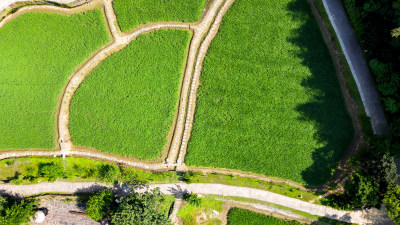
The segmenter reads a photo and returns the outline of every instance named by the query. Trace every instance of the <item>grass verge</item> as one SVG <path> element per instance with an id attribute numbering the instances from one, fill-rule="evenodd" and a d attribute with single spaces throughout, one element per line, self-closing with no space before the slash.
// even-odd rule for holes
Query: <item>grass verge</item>
<path id="1" fill-rule="evenodd" d="M 202 201 L 201 205 L 197 206 L 188 204 L 189 203 L 184 202 L 177 214 L 178 216 L 182 218 L 184 224 L 190 225 L 195 224 L 214 225 L 221 224 L 221 221 L 217 217 L 222 211 L 222 201 L 215 200 L 211 199 L 207 197 L 201 197 Z"/>
<path id="2" fill-rule="evenodd" d="M 205 61 L 198 94 L 198 100 L 194 124 L 186 161 L 189 166 L 226 168 L 253 172 L 295 181 L 310 186 L 322 185 L 331 178 L 341 157 L 351 142 L 354 132 L 350 118 L 346 110 L 332 61 L 308 2 L 299 0 L 269 1 L 237 1 L 224 17 L 219 33 L 211 45 Z"/>
<path id="3" fill-rule="evenodd" d="M 85 158 L 81 158 L 67 157 L 65 161 L 61 158 L 40 158 L 30 157 L 28 158 L 5 159 L 0 161 L 0 181 L 7 183 L 18 184 L 32 184 L 45 181 L 55 181 L 55 180 L 71 182 L 78 182 L 101 181 L 111 183 L 115 181 L 120 181 L 127 182 L 135 180 L 136 181 L 143 181 L 147 183 L 171 183 L 178 182 L 179 177 L 175 172 L 152 173 L 128 167 L 117 166 L 117 165 Z"/>
<path id="4" fill-rule="evenodd" d="M 317 200 L 313 203 L 318 204 L 318 193 L 305 191 L 285 184 L 280 184 L 258 180 L 256 179 L 237 176 L 232 175 L 228 175 L 209 173 L 206 174 L 189 172 L 183 175 L 184 180 L 189 183 L 216 183 L 236 186 L 240 186 L 254 188 L 268 191 L 294 198 L 304 201 L 309 202 L 313 200 Z"/>
<path id="5" fill-rule="evenodd" d="M 103 18 L 101 10 L 93 10 L 88 12 L 66 16 L 57 14 L 37 13 L 23 14 L 0 29 L 0 145 L 0 149 L 26 149 L 30 148 L 51 149 L 55 147 L 55 124 L 57 101 L 69 77 L 73 73 L 75 68 L 94 52 L 109 41 L 109 36 Z"/>
<path id="6" fill-rule="evenodd" d="M 123 50 L 113 54 L 92 71 L 78 89 L 71 102 L 70 119 L 70 132 L 75 145 L 93 148 L 106 152 L 127 156 L 131 156 L 146 160 L 152 160 L 159 159 L 163 154 L 163 150 L 167 145 L 168 134 L 173 124 L 174 117 L 178 102 L 179 91 L 188 47 L 191 35 L 188 31 L 172 30 L 162 30 L 140 36 Z"/>
<path id="7" fill-rule="evenodd" d="M 151 22 L 170 21 L 193 22 L 200 20 L 202 12 L 205 7 L 207 0 L 182 0 L 178 1 L 164 0 L 114 0 L 113 5 L 119 26 L 123 32 L 128 31 L 142 24 L 146 24 Z"/>

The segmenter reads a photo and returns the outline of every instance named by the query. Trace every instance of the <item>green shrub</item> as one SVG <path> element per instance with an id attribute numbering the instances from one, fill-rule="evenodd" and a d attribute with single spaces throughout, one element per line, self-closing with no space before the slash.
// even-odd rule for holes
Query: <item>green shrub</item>
<path id="1" fill-rule="evenodd" d="M 0 196 L 0 224 L 3 225 L 15 225 L 24 224 L 30 221 L 30 217 L 34 215 L 36 206 L 35 207 L 36 202 L 32 201 L 23 200 L 19 203 L 15 201 L 10 198 L 7 198 Z"/>
<path id="2" fill-rule="evenodd" d="M 194 193 L 185 193 L 183 197 L 185 201 L 186 201 L 191 205 L 195 206 L 200 207 L 202 203 L 202 199 L 198 197 L 198 195 Z"/>
<path id="3" fill-rule="evenodd" d="M 171 223 L 166 212 L 162 212 L 160 203 L 164 201 L 164 197 L 158 188 L 153 190 L 142 193 L 131 192 L 130 196 L 124 198 L 120 198 L 120 202 L 118 207 L 116 211 L 112 217 L 111 224 L 116 225 L 143 225 L 152 224 L 159 225 L 157 224 L 167 225 Z"/>
<path id="4" fill-rule="evenodd" d="M 110 164 L 102 164 L 97 166 L 97 177 L 101 180 L 107 183 L 113 183 L 119 179 L 121 175 L 121 172 L 118 166 Z"/>
<path id="5" fill-rule="evenodd" d="M 105 190 L 98 192 L 91 196 L 89 200 L 86 204 L 86 209 L 85 211 L 88 216 L 89 217 L 96 221 L 100 221 L 101 220 L 107 216 L 111 215 L 112 209 L 111 205 L 112 205 L 114 198 L 113 194 L 111 190 Z"/>
<path id="6" fill-rule="evenodd" d="M 49 180 L 47 181 L 53 182 L 58 178 L 63 176 L 63 167 L 58 164 L 57 164 L 53 162 L 49 163 L 40 163 L 38 166 L 39 170 L 38 171 L 39 176 L 45 178 Z"/>

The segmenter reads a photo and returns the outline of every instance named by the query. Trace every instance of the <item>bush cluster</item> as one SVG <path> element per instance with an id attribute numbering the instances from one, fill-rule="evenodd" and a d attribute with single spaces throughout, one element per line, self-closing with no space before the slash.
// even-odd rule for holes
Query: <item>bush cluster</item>
<path id="1" fill-rule="evenodd" d="M 36 202 L 34 201 L 28 200 L 26 199 L 19 201 L 10 197 L 4 197 L 0 195 L 0 224 L 5 225 L 15 225 L 24 224 L 28 222 L 29 222 L 31 216 L 33 216 L 35 212 L 36 206 Z"/>
<path id="2" fill-rule="evenodd" d="M 112 225 L 139 225 L 144 224 L 166 225 L 170 224 L 168 216 L 168 211 L 163 211 L 161 206 L 164 201 L 164 196 L 158 188 L 153 190 L 142 193 L 137 193 L 133 191 L 130 195 L 126 197 L 116 198 L 110 190 L 104 190 L 96 193 L 90 197 L 86 205 L 87 205 L 86 212 L 89 217 L 97 221 L 100 221 L 106 218 Z"/>

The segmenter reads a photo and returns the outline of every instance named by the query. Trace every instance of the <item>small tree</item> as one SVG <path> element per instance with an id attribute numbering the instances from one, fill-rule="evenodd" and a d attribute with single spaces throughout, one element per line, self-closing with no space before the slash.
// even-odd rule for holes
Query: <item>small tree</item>
<path id="1" fill-rule="evenodd" d="M 184 200 L 188 202 L 190 205 L 197 206 L 201 206 L 202 202 L 202 199 L 198 197 L 198 195 L 194 193 L 185 193 L 184 196 Z"/>
<path id="2" fill-rule="evenodd" d="M 49 182 L 54 182 L 58 177 L 62 177 L 63 175 L 63 170 L 62 166 L 58 165 L 53 162 L 50 163 L 40 163 L 38 172 L 40 177 L 47 178 Z"/>
<path id="3" fill-rule="evenodd" d="M 9 198 L 7 198 L 0 196 L 0 224 L 5 225 L 15 225 L 24 224 L 28 222 L 29 222 L 31 216 L 33 216 L 35 212 L 35 204 L 37 204 L 33 201 L 29 201 L 23 200 L 19 203 Z"/>
<path id="4" fill-rule="evenodd" d="M 129 196 L 125 198 L 121 198 L 119 206 L 116 211 L 112 217 L 111 224 L 118 225 L 145 225 L 149 224 L 158 225 L 158 224 L 163 225 L 171 224 L 167 214 L 161 211 L 159 207 L 164 198 L 159 189 L 155 189 L 152 191 L 147 191 L 142 194 L 133 191 Z"/>
<path id="5" fill-rule="evenodd" d="M 363 207 L 367 205 L 370 205 L 375 206 L 379 204 L 379 189 L 377 185 L 373 183 L 370 177 L 363 176 L 358 173 L 356 173 L 350 176 L 350 182 L 346 184 L 347 194 L 351 199 L 352 203 L 355 207 Z"/>
<path id="6" fill-rule="evenodd" d="M 111 190 L 104 190 L 94 194 L 89 200 L 87 203 L 87 207 L 85 211 L 88 216 L 89 217 L 96 221 L 100 221 L 101 220 L 107 216 L 111 215 L 112 209 L 111 211 L 111 206 L 113 202 L 113 194 Z"/>
<path id="7" fill-rule="evenodd" d="M 388 215 L 391 219 L 393 221 L 397 224 L 400 224 L 400 218 L 399 214 L 400 208 L 400 187 L 399 185 L 395 185 L 388 188 L 388 191 L 387 191 L 383 200 L 383 203 L 387 204 L 386 205 L 386 209 L 385 209 Z"/>
<path id="8" fill-rule="evenodd" d="M 98 178 L 107 183 L 112 183 L 116 181 L 121 175 L 120 169 L 117 166 L 108 164 L 102 164 L 98 166 L 97 175 Z"/>

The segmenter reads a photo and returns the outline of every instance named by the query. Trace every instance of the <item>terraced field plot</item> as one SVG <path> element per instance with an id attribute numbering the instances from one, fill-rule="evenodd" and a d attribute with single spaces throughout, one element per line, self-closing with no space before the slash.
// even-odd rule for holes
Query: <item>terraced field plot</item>
<path id="1" fill-rule="evenodd" d="M 333 64 L 317 24 L 306 1 L 295 0 L 253 1 L 243 1 L 237 0 L 224 17 L 219 33 L 211 45 L 204 63 L 199 91 L 192 136 L 188 146 L 186 161 L 189 166 L 226 168 L 253 172 L 292 180 L 309 185 L 321 185 L 329 179 L 341 156 L 348 146 L 353 136 L 353 130 L 350 119 L 346 111 Z"/>
<path id="2" fill-rule="evenodd" d="M 21 149 L 34 148 L 51 149 L 55 147 L 55 123 L 57 102 L 68 79 L 76 67 L 80 64 L 94 52 L 109 41 L 109 36 L 105 26 L 101 10 L 93 10 L 88 12 L 66 16 L 57 14 L 39 13 L 31 13 L 22 15 L 0 28 L 0 149 Z"/>
<path id="3" fill-rule="evenodd" d="M 75 145 L 95 148 L 101 151 L 140 158 L 146 160 L 157 159 L 162 156 L 163 150 L 167 143 L 167 137 L 173 123 L 174 115 L 177 107 L 179 90 L 186 57 L 187 50 L 190 39 L 189 31 L 169 30 L 164 30 L 142 35 L 124 49 L 112 55 L 95 68 L 78 89 L 71 102 L 70 127 L 72 139 Z"/>
<path id="4" fill-rule="evenodd" d="M 231 225 L 240 225 L 244 224 L 251 225 L 300 225 L 302 224 L 296 221 L 291 221 L 280 219 L 274 217 L 268 216 L 250 211 L 236 208 L 229 210 L 228 219 L 228 224 Z"/>
<path id="5" fill-rule="evenodd" d="M 177 1 L 165 0 L 114 0 L 113 6 L 118 19 L 118 23 L 122 31 L 128 31 L 142 24 L 146 24 L 150 22 L 170 21 L 193 22 L 198 21 L 206 4 L 207 0 L 181 0 Z"/>

